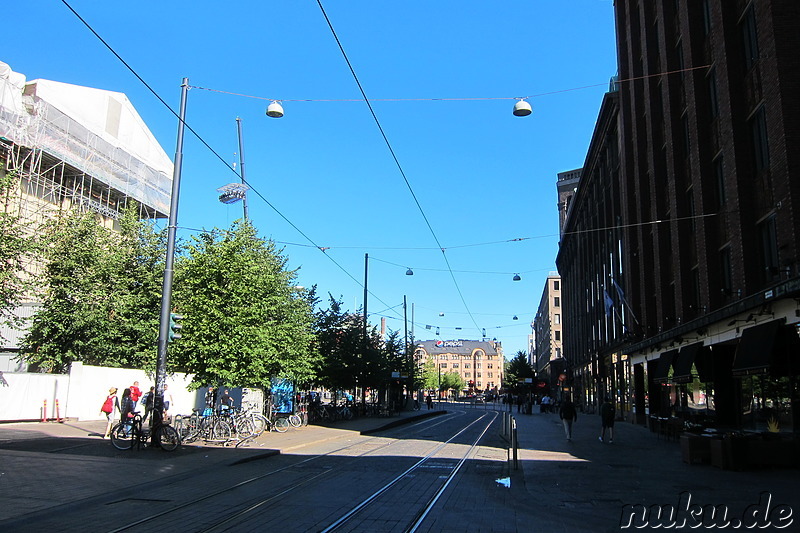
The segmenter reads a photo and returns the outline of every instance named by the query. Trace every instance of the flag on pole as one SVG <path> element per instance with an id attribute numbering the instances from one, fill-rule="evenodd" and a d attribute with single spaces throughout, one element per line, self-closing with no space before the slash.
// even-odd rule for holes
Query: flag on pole
<path id="1" fill-rule="evenodd" d="M 605 315 L 610 316 L 613 308 L 614 303 L 613 299 L 609 296 L 608 292 L 604 289 L 603 291 L 604 297 Z"/>

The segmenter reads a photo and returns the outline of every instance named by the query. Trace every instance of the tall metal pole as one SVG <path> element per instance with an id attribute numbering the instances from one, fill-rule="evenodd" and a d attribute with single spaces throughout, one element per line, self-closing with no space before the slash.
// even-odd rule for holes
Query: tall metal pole
<path id="1" fill-rule="evenodd" d="M 243 185 L 246 185 L 245 176 L 245 165 L 243 144 L 242 135 L 241 119 L 238 116 L 236 119 L 237 125 L 240 162 L 240 177 Z M 242 199 L 243 205 L 243 213 L 244 221 L 248 222 L 248 215 L 247 196 L 245 191 Z"/>
<path id="2" fill-rule="evenodd" d="M 182 166 L 184 129 L 185 125 L 186 103 L 189 85 L 188 78 L 183 78 L 180 105 L 176 152 L 175 156 L 171 194 L 170 210 L 168 222 L 168 233 L 160 315 L 160 323 L 158 343 L 158 361 L 156 375 L 156 395 L 163 398 L 166 373 L 167 345 L 169 334 L 169 323 L 171 308 L 171 297 L 173 277 L 173 272 L 181 174 Z"/>
<path id="3" fill-rule="evenodd" d="M 363 310 L 364 332 L 364 336 L 365 348 L 366 350 L 368 328 L 367 323 L 367 316 L 368 318 L 367 308 L 368 300 L 367 302 L 368 292 L 368 253 L 365 253 L 365 263 L 364 286 L 364 299 Z"/>

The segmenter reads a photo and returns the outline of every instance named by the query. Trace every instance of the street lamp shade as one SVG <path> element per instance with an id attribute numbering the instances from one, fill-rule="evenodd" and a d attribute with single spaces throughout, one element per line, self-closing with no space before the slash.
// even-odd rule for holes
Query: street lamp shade
<path id="1" fill-rule="evenodd" d="M 272 118 L 280 118 L 284 116 L 284 111 L 281 105 L 278 101 L 273 101 L 267 108 L 266 115 Z"/>
<path id="2" fill-rule="evenodd" d="M 406 272 L 406 275 L 410 276 L 414 275 L 414 274 L 413 270 L 409 267 Z"/>
<path id="3" fill-rule="evenodd" d="M 520 281 L 522 279 L 518 273 L 514 275 L 512 279 L 514 280 L 512 281 Z"/>
<path id="4" fill-rule="evenodd" d="M 529 116 L 532 112 L 532 107 L 527 101 L 523 100 L 519 100 L 514 106 L 513 113 L 514 116 Z"/>

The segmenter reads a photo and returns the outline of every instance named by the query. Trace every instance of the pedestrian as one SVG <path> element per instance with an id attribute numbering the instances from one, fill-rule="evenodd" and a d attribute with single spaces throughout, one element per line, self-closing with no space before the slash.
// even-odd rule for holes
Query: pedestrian
<path id="1" fill-rule="evenodd" d="M 549 395 L 545 395 L 542 399 L 541 404 L 541 412 L 546 413 L 548 413 L 550 410 L 551 399 Z"/>
<path id="2" fill-rule="evenodd" d="M 615 408 L 609 396 L 605 398 L 600 408 L 600 413 L 602 426 L 601 433 L 599 437 L 599 442 L 604 442 L 607 429 L 608 430 L 609 436 L 609 443 L 613 443 L 613 432 L 615 417 Z"/>
<path id="3" fill-rule="evenodd" d="M 517 407 L 517 413 L 521 413 L 522 406 L 524 402 L 524 396 L 521 394 L 519 394 L 516 399 Z"/>
<path id="4" fill-rule="evenodd" d="M 202 416 L 210 416 L 213 414 L 217 399 L 217 393 L 214 387 L 210 386 L 207 391 L 204 398 L 205 402 L 205 409 Z"/>
<path id="5" fill-rule="evenodd" d="M 131 399 L 135 405 L 141 397 L 141 391 L 139 387 L 139 381 L 134 381 L 132 385 L 129 387 Z"/>
<path id="6" fill-rule="evenodd" d="M 130 388 L 126 388 L 123 393 L 120 403 L 121 423 L 125 424 L 124 429 L 125 434 L 127 435 L 130 428 L 130 421 L 134 416 L 136 403 L 133 402 Z"/>
<path id="7" fill-rule="evenodd" d="M 569 398 L 565 398 L 561 403 L 559 411 L 559 415 L 563 423 L 567 441 L 572 442 L 572 423 L 577 421 L 577 412 L 574 405 Z"/>
<path id="8" fill-rule="evenodd" d="M 232 409 L 234 404 L 233 399 L 230 395 L 229 389 L 225 389 L 224 392 L 220 398 L 220 412 L 226 412 L 231 409 Z"/>
<path id="9" fill-rule="evenodd" d="M 172 394 L 167 392 L 168 387 L 167 384 L 164 384 L 164 409 L 163 407 L 164 414 L 164 418 L 166 421 L 170 407 L 173 403 L 172 398 Z"/>
<path id="10" fill-rule="evenodd" d="M 151 386 L 148 392 L 142 399 L 142 403 L 145 408 L 145 413 L 142 419 L 142 425 L 147 421 L 148 417 L 154 408 L 155 387 Z"/>
<path id="11" fill-rule="evenodd" d="M 429 411 L 430 410 L 431 410 L 433 406 L 433 400 L 431 395 L 429 393 L 426 397 L 426 403 Z"/>
<path id="12" fill-rule="evenodd" d="M 119 400 L 116 394 L 118 389 L 115 387 L 110 387 L 108 395 L 101 408 L 101 413 L 105 414 L 107 420 L 107 424 L 103 439 L 109 438 L 114 419 L 114 412 L 120 410 Z"/>

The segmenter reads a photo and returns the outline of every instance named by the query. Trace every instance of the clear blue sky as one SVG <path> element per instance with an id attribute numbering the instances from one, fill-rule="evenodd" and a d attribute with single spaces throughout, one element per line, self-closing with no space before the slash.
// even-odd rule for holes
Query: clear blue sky
<path id="1" fill-rule="evenodd" d="M 554 270 L 558 243 L 556 173 L 582 167 L 604 91 L 616 69 L 612 0 L 435 1 L 325 0 L 324 7 L 399 162 L 398 168 L 355 82 L 316 0 L 245 1 L 239 2 L 175 1 L 107 2 L 68 0 L 70 4 L 173 109 L 178 110 L 181 78 L 188 77 L 191 85 L 255 97 L 191 89 L 188 96 L 187 123 L 229 163 L 238 162 L 236 116 L 243 120 L 247 180 L 275 209 L 250 192 L 250 217 L 262 235 L 284 244 L 290 268 L 299 268 L 299 283 L 339 297 L 351 311 L 363 305 L 364 254 L 369 253 L 369 320 L 376 325 L 387 315 L 389 328 L 403 332 L 402 296 L 414 310 L 416 339 L 447 339 L 495 338 L 502 342 L 507 358 L 525 347 L 547 274 Z M 31 79 L 41 78 L 126 93 L 170 158 L 175 155 L 177 120 L 59 0 L 29 0 L 4 5 L 5 39 L 0 59 Z M 239 179 L 187 131 L 178 224 L 184 228 L 224 228 L 241 216 L 241 204 L 221 205 L 216 188 Z M 529 95 L 534 114 L 521 118 L 512 116 L 513 98 Z M 269 119 L 264 112 L 269 102 L 262 97 L 283 100 L 285 118 Z M 403 172 L 427 218 L 427 223 L 404 181 Z M 319 250 L 284 219 L 289 220 L 325 252 Z M 524 279 L 513 283 L 514 272 Z"/>

